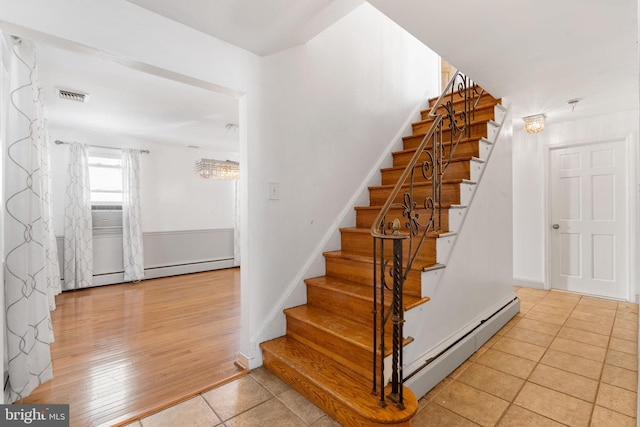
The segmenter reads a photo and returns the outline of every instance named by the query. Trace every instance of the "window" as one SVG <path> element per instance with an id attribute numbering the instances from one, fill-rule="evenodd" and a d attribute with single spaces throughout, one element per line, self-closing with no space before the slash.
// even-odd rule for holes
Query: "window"
<path id="1" fill-rule="evenodd" d="M 92 209 L 92 219 L 94 234 L 113 233 L 120 232 L 122 227 L 122 204 L 123 200 L 122 165 L 121 152 L 117 150 L 103 149 L 91 147 L 89 151 L 89 174 Z"/>
<path id="2" fill-rule="evenodd" d="M 122 178 L 122 162 L 120 152 L 115 150 L 104 150 L 91 148 L 89 152 L 89 169 L 92 209 L 97 210 L 106 210 L 121 209 L 123 197 Z"/>

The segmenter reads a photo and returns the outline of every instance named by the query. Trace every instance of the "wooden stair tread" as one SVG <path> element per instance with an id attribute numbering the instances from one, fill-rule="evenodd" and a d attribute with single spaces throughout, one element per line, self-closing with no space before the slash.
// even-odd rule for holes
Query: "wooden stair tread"
<path id="1" fill-rule="evenodd" d="M 473 156 L 463 156 L 461 157 L 455 157 L 450 160 L 450 163 L 461 162 L 478 161 L 483 162 L 483 161 Z M 403 166 L 399 166 L 384 168 L 380 168 L 381 172 L 385 172 L 399 170 L 403 170 L 407 168 L 404 164 Z M 418 169 L 422 169 L 422 164 L 417 164 L 414 168 Z M 416 151 L 414 150 L 405 150 L 408 151 Z"/>
<path id="2" fill-rule="evenodd" d="M 338 258 L 355 261 L 359 262 L 366 263 L 373 265 L 373 261 L 372 256 L 368 256 L 352 253 L 344 252 L 340 250 L 324 252 L 323 255 L 326 258 Z M 412 271 L 417 271 L 419 272 L 426 271 L 436 263 L 425 265 L 418 265 L 414 263 L 411 268 Z M 446 232 L 445 234 L 454 234 L 456 233 Z"/>
<path id="3" fill-rule="evenodd" d="M 319 286 L 332 292 L 338 292 L 354 296 L 361 299 L 371 305 L 373 300 L 372 291 L 370 287 L 346 280 L 338 278 L 326 276 L 322 276 L 304 280 L 307 285 Z M 430 300 L 429 296 L 422 298 L 410 295 L 403 295 L 404 309 L 407 311 Z M 387 304 L 391 304 L 391 297 L 393 291 L 385 290 L 385 294 L 390 296 L 384 299 Z"/>
<path id="4" fill-rule="evenodd" d="M 371 350 L 373 345 L 372 336 L 372 326 L 354 321 L 345 316 L 340 316 L 313 306 L 306 305 L 302 305 L 283 310 L 288 317 L 293 317 L 300 321 L 313 324 L 318 327 L 351 343 L 366 350 Z"/>
<path id="5" fill-rule="evenodd" d="M 260 344 L 265 356 L 267 367 L 276 370 L 293 387 L 323 409 L 324 403 L 339 412 L 335 406 L 335 402 L 345 405 L 356 414 L 371 425 L 400 423 L 410 420 L 417 411 L 417 400 L 415 396 L 408 388 L 404 387 L 405 409 L 400 409 L 391 404 L 384 408 L 379 407 L 377 398 L 371 394 L 372 382 L 328 357 L 316 351 L 291 337 L 284 336 Z M 285 367 L 300 374 L 294 377 L 284 371 Z M 281 366 L 273 366 L 272 357 L 279 361 Z"/>
<path id="6" fill-rule="evenodd" d="M 470 126 L 487 123 L 493 121 L 493 119 L 488 118 L 486 119 L 476 119 L 469 122 Z M 414 124 L 420 124 L 431 121 L 433 120 L 418 120 L 418 121 L 411 123 Z M 448 130 L 448 127 L 447 129 L 444 130 Z"/>
<path id="7" fill-rule="evenodd" d="M 501 99 L 494 98 L 485 91 L 482 96 L 483 98 L 487 97 L 484 104 L 480 104 L 475 108 L 476 112 L 479 109 L 491 108 L 496 105 L 501 105 Z M 464 98 L 461 98 L 457 96 L 453 103 L 455 104 L 464 102 Z M 421 113 L 427 113 L 432 110 L 432 106 L 425 109 L 421 110 Z M 435 97 L 428 100 L 430 103 L 437 101 L 439 97 Z M 441 107 L 445 107 L 442 104 Z"/>
<path id="8" fill-rule="evenodd" d="M 452 179 L 448 180 L 442 180 L 442 185 L 453 184 L 457 184 L 466 183 L 475 184 L 475 182 L 469 180 L 463 179 Z M 385 184 L 383 185 L 371 186 L 367 189 L 391 189 L 395 188 L 396 184 Z M 414 183 L 413 186 L 414 188 L 419 187 L 429 187 L 433 185 L 432 180 L 427 181 Z M 410 184 L 405 184 L 401 187 L 408 187 Z"/>
<path id="9" fill-rule="evenodd" d="M 411 139 L 420 138 L 424 138 L 427 133 L 426 131 L 424 132 L 419 132 L 412 135 L 407 135 L 402 137 L 402 140 L 405 141 Z M 468 138 L 464 138 L 460 139 L 460 144 L 467 142 L 473 142 L 479 140 L 483 138 L 473 137 Z M 472 123 L 472 125 L 476 124 L 475 125 L 492 122 L 494 120 L 483 120 L 478 123 Z M 451 145 L 451 141 L 443 141 L 442 144 L 443 146 Z M 413 150 L 400 150 L 403 151 L 416 151 L 415 149 Z M 429 147 L 432 145 L 428 144 L 426 145 Z M 394 151 L 395 154 L 398 151 Z"/>
<path id="10" fill-rule="evenodd" d="M 493 105 L 499 105 L 502 103 L 502 99 L 493 97 L 490 93 L 485 90 L 481 88 L 483 92 L 482 97 L 486 103 L 487 101 Z M 429 107 L 421 111 L 421 113 L 426 113 L 430 111 L 435 103 L 439 98 L 440 96 L 428 98 L 428 103 Z M 453 104 L 459 104 L 464 102 L 464 98 L 459 95 L 466 91 L 455 91 Z M 451 94 L 452 93 L 448 93 L 444 100 L 448 100 Z M 466 89 L 467 92 L 471 90 L 470 88 Z M 480 105 L 477 107 L 475 108 L 480 108 Z"/>
<path id="11" fill-rule="evenodd" d="M 498 106 L 502 108 L 501 99 L 497 99 L 493 99 L 487 100 L 482 101 L 476 108 L 476 110 L 486 107 L 488 108 Z M 425 109 L 421 109 L 419 114 L 421 117 L 426 115 L 430 113 L 434 105 L 432 105 Z M 460 99 L 457 99 L 453 102 L 454 106 L 458 106 L 464 103 L 464 100 Z M 429 101 L 429 105 L 437 100 L 437 98 Z M 440 105 L 439 109 L 444 109 L 444 105 Z"/>
<path id="12" fill-rule="evenodd" d="M 374 205 L 370 206 L 356 206 L 353 208 L 357 211 L 364 211 L 368 210 L 377 211 L 381 211 L 383 207 L 382 205 Z M 450 209 L 454 207 L 465 207 L 461 205 L 456 205 L 449 203 L 443 203 L 441 206 L 442 209 Z M 436 202 L 435 207 L 437 208 L 440 206 Z M 419 209 L 424 209 L 422 208 L 416 208 Z M 400 207 L 397 208 L 400 209 Z"/>
<path id="13" fill-rule="evenodd" d="M 356 234 L 370 234 L 372 229 L 368 228 L 345 227 L 340 229 L 340 232 Z M 449 234 L 449 231 L 442 231 L 440 232 L 436 231 L 432 231 L 427 234 L 427 238 L 435 239 L 439 237 L 440 235 L 445 234 Z M 402 228 L 398 233 L 408 235 L 409 231 L 405 228 Z M 422 228 L 425 226 L 419 226 Z"/>
<path id="14" fill-rule="evenodd" d="M 342 258 L 348 259 L 360 262 L 370 263 L 373 264 L 372 255 L 370 256 L 348 253 L 344 253 L 340 249 L 335 251 L 330 251 L 322 253 L 325 257 Z"/>
<path id="15" fill-rule="evenodd" d="M 484 105 L 480 105 L 475 108 L 475 112 L 478 112 L 480 110 L 487 110 L 492 109 L 494 108 L 496 104 L 482 104 Z M 429 119 L 425 119 L 414 122 L 411 124 L 425 124 L 429 122 L 433 122 L 435 118 L 427 118 Z M 421 110 L 421 115 L 424 114 L 428 114 L 431 110 L 431 108 L 426 110 Z M 443 116 L 443 120 L 444 119 L 448 118 L 445 116 Z M 459 110 L 455 112 L 457 113 L 461 112 Z"/>
<path id="16" fill-rule="evenodd" d="M 483 141 L 490 143 L 492 143 L 484 137 L 480 137 L 462 138 L 459 142 L 459 144 L 471 143 Z M 392 155 L 404 154 L 408 153 L 412 153 L 416 152 L 417 148 L 410 148 L 408 149 L 404 149 L 392 152 Z M 420 137 L 424 137 L 425 134 L 417 134 L 419 135 L 404 136 L 402 140 L 406 140 Z M 443 143 L 444 146 L 452 145 L 450 141 L 448 141 Z M 430 147 L 429 143 L 426 147 Z M 455 158 L 457 157 L 452 157 Z"/>

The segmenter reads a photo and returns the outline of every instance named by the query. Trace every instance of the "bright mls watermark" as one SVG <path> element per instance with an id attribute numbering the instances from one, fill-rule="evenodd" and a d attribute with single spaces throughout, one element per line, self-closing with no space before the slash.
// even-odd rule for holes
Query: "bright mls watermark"
<path id="1" fill-rule="evenodd" d="M 69 404 L 54 404 L 48 405 L 44 404 L 30 405 L 8 404 L 2 404 L 0 407 L 0 426 L 5 426 L 9 427 L 16 426 L 58 427 L 69 427 Z"/>

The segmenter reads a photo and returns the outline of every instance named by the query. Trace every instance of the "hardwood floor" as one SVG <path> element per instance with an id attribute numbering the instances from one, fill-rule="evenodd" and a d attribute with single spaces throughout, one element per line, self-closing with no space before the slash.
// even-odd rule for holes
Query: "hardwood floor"
<path id="1" fill-rule="evenodd" d="M 240 270 L 236 268 L 145 281 L 135 284 L 112 285 L 63 293 L 56 298 L 57 309 L 51 313 L 56 341 L 51 346 L 54 378 L 36 389 L 31 395 L 18 403 L 69 403 L 71 426 L 116 425 L 152 412 L 243 374 L 243 370 L 235 365 L 240 337 Z"/>

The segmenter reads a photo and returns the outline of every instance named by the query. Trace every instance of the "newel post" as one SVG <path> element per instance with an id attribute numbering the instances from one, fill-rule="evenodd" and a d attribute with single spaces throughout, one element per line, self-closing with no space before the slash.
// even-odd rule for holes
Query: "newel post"
<path id="1" fill-rule="evenodd" d="M 393 241 L 393 290 L 392 311 L 393 333 L 392 340 L 393 344 L 392 349 L 392 367 L 391 392 L 388 397 L 392 401 L 400 408 L 404 408 L 403 399 L 403 387 L 402 382 L 403 378 L 402 359 L 403 328 L 404 318 L 402 309 L 403 305 L 403 284 L 402 255 L 403 249 L 399 231 L 401 227 L 399 219 L 396 218 L 393 223 L 393 234 L 396 238 Z"/>

